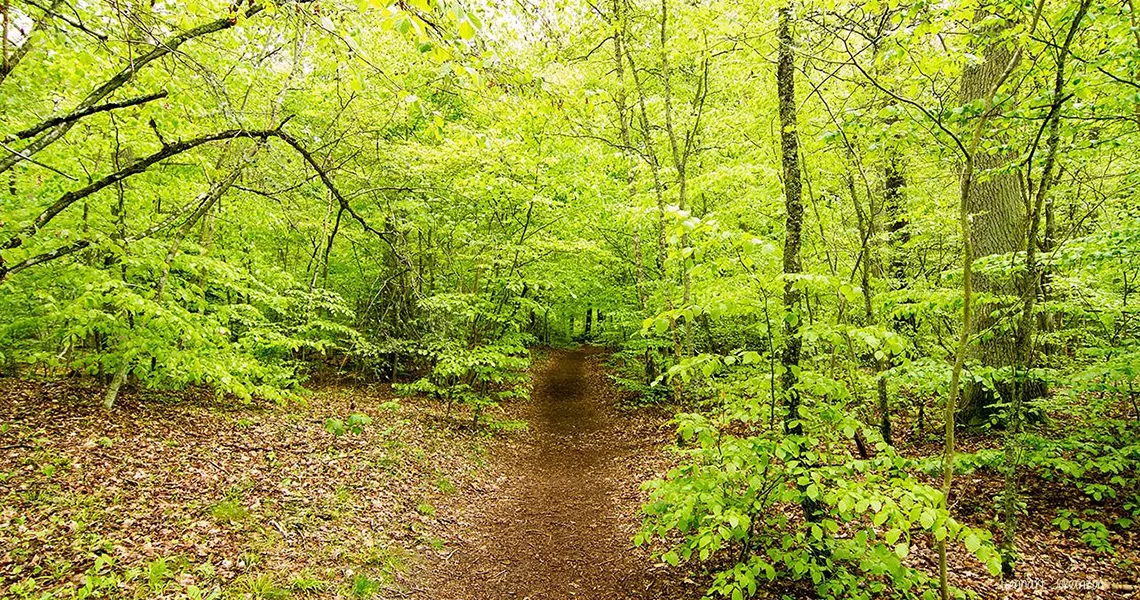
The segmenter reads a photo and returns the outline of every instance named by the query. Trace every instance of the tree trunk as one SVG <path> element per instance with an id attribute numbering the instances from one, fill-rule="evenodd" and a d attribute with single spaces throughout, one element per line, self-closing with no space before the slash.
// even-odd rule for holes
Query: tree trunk
<path id="1" fill-rule="evenodd" d="M 1017 174 L 1011 170 L 993 172 L 1006 166 L 1017 157 L 1012 152 L 993 152 L 980 146 L 973 159 L 973 180 L 966 208 L 971 216 L 970 241 L 975 259 L 1017 252 L 1024 249 L 1026 213 Z M 977 305 L 971 332 L 977 343 L 971 350 L 972 357 L 988 367 L 999 368 L 1012 366 L 1016 350 L 1013 336 L 1000 329 L 1009 326 L 992 314 L 1002 307 L 997 301 Z M 985 59 L 981 64 L 967 66 L 963 71 L 960 90 L 960 101 L 964 104 L 986 99 L 1005 72 L 1016 51 L 1003 42 L 994 41 L 983 50 Z M 975 423 L 988 417 L 996 400 L 986 388 L 968 381 L 964 390 L 957 417 L 963 423 Z M 1011 277 L 975 273 L 973 285 L 976 292 L 1001 296 L 1016 296 L 1016 285 Z M 990 14 L 986 8 L 980 8 L 974 17 L 976 23 Z M 982 31 L 992 37 L 997 31 Z M 989 115 L 974 118 L 991 120 Z"/>
<path id="2" fill-rule="evenodd" d="M 890 273 L 884 276 L 893 290 L 901 290 L 907 287 L 906 259 L 904 247 L 909 240 L 909 229 L 904 206 L 906 180 L 900 164 L 901 158 L 892 150 L 884 170 L 884 207 L 890 220 L 887 226 L 890 257 Z M 888 444 L 893 444 L 887 378 L 883 371 L 893 367 L 893 357 L 887 357 L 880 365 L 880 372 L 877 383 L 877 390 L 879 402 L 880 422 L 879 427 L 882 438 Z M 914 328 L 914 319 L 907 320 L 895 319 L 890 325 L 897 331 L 905 323 Z"/>
<path id="3" fill-rule="evenodd" d="M 784 320 L 784 343 L 781 354 L 782 367 L 781 385 L 785 395 L 785 410 L 784 429 L 786 434 L 801 436 L 803 432 L 799 414 L 800 396 L 796 388 L 802 343 L 799 317 L 797 309 L 801 293 L 797 288 L 795 278 L 801 271 L 801 238 L 803 219 L 802 184 L 798 153 L 798 136 L 794 80 L 795 72 L 791 26 L 793 5 L 790 0 L 779 9 L 777 77 L 778 106 L 781 129 L 781 154 L 785 196 L 786 230 L 783 257 L 784 288 L 783 305 L 786 316 Z M 814 521 L 821 517 L 820 503 L 804 495 L 801 501 L 801 507 L 807 520 Z"/>
<path id="4" fill-rule="evenodd" d="M 800 398 L 796 389 L 798 369 L 802 344 L 797 309 L 801 292 L 796 288 L 794 278 L 801 270 L 800 248 L 803 217 L 802 186 L 798 155 L 798 139 L 794 81 L 794 57 L 791 30 L 792 7 L 790 2 L 779 9 L 777 81 L 778 106 L 781 129 L 781 150 L 786 212 L 786 232 L 783 255 L 783 272 L 785 276 L 783 304 L 787 316 L 784 320 L 784 342 L 781 354 L 783 370 L 781 382 L 785 397 L 785 432 L 798 435 L 803 433 L 798 414 Z"/>

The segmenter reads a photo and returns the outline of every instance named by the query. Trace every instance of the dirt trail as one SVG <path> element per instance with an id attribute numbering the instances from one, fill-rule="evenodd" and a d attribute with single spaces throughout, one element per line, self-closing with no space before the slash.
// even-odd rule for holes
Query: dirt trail
<path id="1" fill-rule="evenodd" d="M 606 600 L 624 598 L 700 598 L 674 573 L 668 575 L 651 561 L 646 551 L 632 547 L 631 537 L 637 526 L 638 486 L 661 435 L 657 428 L 610 409 L 608 384 L 597 365 L 598 352 L 590 350 L 555 351 L 536 374 L 531 405 L 522 417 L 527 419 L 530 430 L 520 443 L 493 452 L 492 469 L 499 474 L 498 482 L 459 511 L 452 554 L 445 554 L 422 583 L 428 597 L 444 600 L 513 598 L 539 600 L 582 598 Z"/>

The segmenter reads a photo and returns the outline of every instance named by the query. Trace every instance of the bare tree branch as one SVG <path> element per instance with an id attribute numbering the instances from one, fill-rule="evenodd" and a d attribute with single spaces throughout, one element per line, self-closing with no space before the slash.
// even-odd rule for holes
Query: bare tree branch
<path id="1" fill-rule="evenodd" d="M 12 141 L 18 139 L 29 139 L 50 128 L 66 123 L 72 122 L 90 115 L 97 113 L 144 104 L 157 99 L 166 98 L 168 94 L 167 90 L 129 99 L 101 104 L 74 111 L 70 114 L 54 117 L 44 121 L 39 124 L 8 136 L 5 141 Z"/>

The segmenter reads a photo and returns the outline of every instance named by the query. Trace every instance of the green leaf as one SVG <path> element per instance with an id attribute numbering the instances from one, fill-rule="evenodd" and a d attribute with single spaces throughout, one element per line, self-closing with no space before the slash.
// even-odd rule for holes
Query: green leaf
<path id="1" fill-rule="evenodd" d="M 476 33 L 476 30 L 473 24 L 466 19 L 460 22 L 458 31 L 461 38 L 465 40 L 469 40 L 473 39 Z"/>

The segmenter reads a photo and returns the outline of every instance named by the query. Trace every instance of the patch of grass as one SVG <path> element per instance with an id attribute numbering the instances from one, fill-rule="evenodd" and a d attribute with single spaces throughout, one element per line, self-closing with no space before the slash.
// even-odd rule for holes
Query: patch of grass
<path id="1" fill-rule="evenodd" d="M 244 596 L 253 600 L 284 600 L 290 597 L 290 591 L 287 589 L 278 585 L 271 574 L 264 573 L 259 575 L 243 578 L 235 588 Z"/>
<path id="2" fill-rule="evenodd" d="M 149 563 L 146 569 L 149 587 L 152 592 L 159 595 L 166 587 L 169 579 L 172 575 L 165 558 L 161 557 Z"/>
<path id="3" fill-rule="evenodd" d="M 388 473 L 395 474 L 399 469 L 401 460 L 386 453 L 373 461 L 374 466 Z"/>
<path id="4" fill-rule="evenodd" d="M 327 582 L 318 578 L 307 572 L 303 571 L 292 579 L 288 587 L 293 591 L 304 594 L 314 594 L 326 591 L 329 587 Z"/>
<path id="5" fill-rule="evenodd" d="M 214 579 L 216 576 L 216 569 L 212 563 L 208 561 L 206 561 L 194 567 L 194 571 L 198 573 L 203 579 L 210 580 Z"/>
<path id="6" fill-rule="evenodd" d="M 242 522 L 249 516 L 249 512 L 241 503 L 234 500 L 225 500 L 214 505 L 210 509 L 210 513 L 212 517 L 220 523 L 235 524 Z"/>
<path id="7" fill-rule="evenodd" d="M 445 545 L 445 542 L 441 537 L 426 535 L 421 537 L 421 542 L 425 545 L 436 551 L 440 551 L 444 549 Z"/>
<path id="8" fill-rule="evenodd" d="M 28 578 L 22 581 L 14 583 L 8 588 L 7 592 L 13 598 L 21 600 L 33 598 L 37 587 L 36 579 Z"/>
<path id="9" fill-rule="evenodd" d="M 262 557 L 260 553 L 254 550 L 245 550 L 239 557 L 237 562 L 239 567 L 249 569 L 261 563 L 262 561 Z"/>
<path id="10" fill-rule="evenodd" d="M 388 577 L 402 571 L 406 568 L 409 552 L 402 547 L 393 545 L 385 547 L 375 546 L 368 549 L 360 558 L 360 564 L 365 567 L 377 568 Z"/>
<path id="11" fill-rule="evenodd" d="M 382 587 L 382 582 L 370 578 L 364 575 L 355 575 L 352 581 L 351 588 L 352 597 L 360 599 L 366 600 L 371 598 L 379 592 Z"/>
<path id="12" fill-rule="evenodd" d="M 66 575 L 70 573 L 73 567 L 73 563 L 63 560 L 56 560 L 48 559 L 48 565 L 47 572 L 51 574 L 52 579 L 56 581 L 62 580 Z"/>
<path id="13" fill-rule="evenodd" d="M 437 479 L 435 483 L 436 488 L 441 492 L 445 494 L 451 494 L 456 491 L 456 487 L 445 477 L 440 477 L 442 478 Z"/>
<path id="14" fill-rule="evenodd" d="M 416 511 L 422 515 L 427 516 L 434 516 L 436 513 L 436 508 L 429 503 L 425 501 L 420 503 L 416 507 Z"/>
<path id="15" fill-rule="evenodd" d="M 355 501 L 355 495 L 351 489 L 342 486 L 337 488 L 335 492 L 335 501 L 337 505 L 342 507 L 352 505 Z"/>

